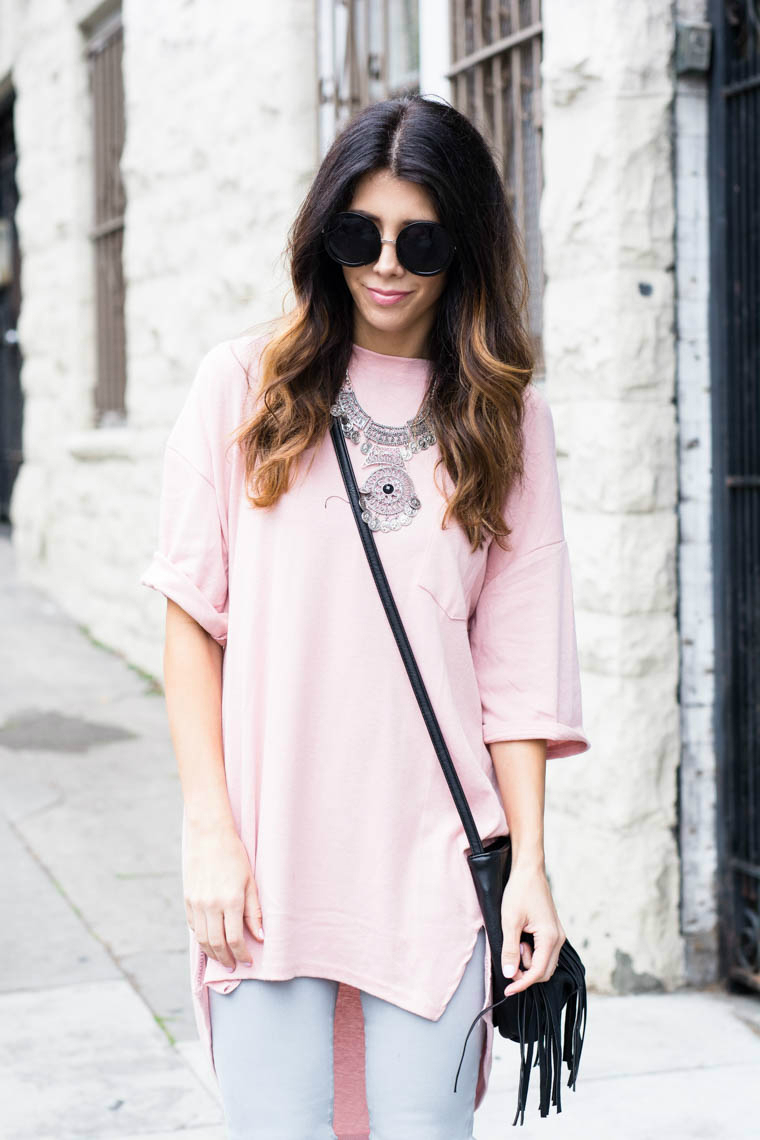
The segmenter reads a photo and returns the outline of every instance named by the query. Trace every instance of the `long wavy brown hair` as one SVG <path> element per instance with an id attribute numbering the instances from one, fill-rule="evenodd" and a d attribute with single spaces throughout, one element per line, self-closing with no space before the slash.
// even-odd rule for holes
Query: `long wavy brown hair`
<path id="1" fill-rule="evenodd" d="M 521 239 L 490 148 L 474 124 L 449 104 L 411 95 L 372 104 L 355 116 L 333 141 L 290 228 L 286 252 L 296 307 L 278 320 L 258 359 L 257 408 L 233 436 L 244 452 L 247 495 L 253 507 L 268 507 L 290 488 L 299 456 L 320 442 L 331 426 L 330 407 L 335 401 L 351 355 L 353 339 L 353 301 L 341 269 L 322 248 L 321 228 L 334 212 L 348 208 L 358 180 L 367 173 L 382 170 L 425 187 L 457 247 L 429 338 L 427 356 L 432 362 L 430 410 L 440 450 L 434 471 L 443 463 L 454 488 L 450 498 L 435 479 L 447 502 L 442 527 L 453 517 L 463 528 L 474 552 L 487 538 L 506 539 L 511 532 L 504 515 L 506 495 L 523 473 L 523 394 L 533 374 L 534 361 L 526 325 L 528 282 Z"/>

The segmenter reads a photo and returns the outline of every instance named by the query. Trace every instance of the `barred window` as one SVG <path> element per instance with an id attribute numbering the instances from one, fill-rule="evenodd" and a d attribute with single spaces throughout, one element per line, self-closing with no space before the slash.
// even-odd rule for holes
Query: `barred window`
<path id="1" fill-rule="evenodd" d="M 94 395 L 96 424 L 100 426 L 123 422 L 125 414 L 126 357 L 125 346 L 124 289 L 122 262 L 125 198 L 120 169 L 120 161 L 125 135 L 122 59 L 123 34 L 120 11 L 108 16 L 93 32 L 86 46 L 91 98 L 94 189 L 93 223 L 89 235 L 92 241 L 96 322 L 97 375 Z"/>
<path id="2" fill-rule="evenodd" d="M 373 102 L 419 91 L 419 0 L 319 0 L 318 17 L 320 158 L 324 156 L 337 132 L 357 111 Z"/>
<path id="3" fill-rule="evenodd" d="M 451 38 L 453 62 L 447 73 L 452 80 L 451 102 L 472 120 L 490 142 L 500 162 L 503 181 L 523 239 L 530 285 L 529 326 L 536 359 L 536 379 L 545 373 L 542 346 L 543 268 L 539 222 L 539 206 L 542 188 L 541 142 L 541 99 L 540 76 L 542 33 L 540 0 L 451 0 Z"/>
<path id="4" fill-rule="evenodd" d="M 542 344 L 543 264 L 538 213 L 543 183 L 541 159 L 541 99 L 540 76 L 542 41 L 541 0 L 448 0 L 448 38 L 440 38 L 440 13 L 446 6 L 412 0 L 319 0 L 319 117 L 320 157 L 324 156 L 336 133 L 358 110 L 372 102 L 407 91 L 419 92 L 421 46 L 434 56 L 440 44 L 446 55 L 437 71 L 435 64 L 422 69 L 427 78 L 423 93 L 443 96 L 473 121 L 492 146 L 523 242 L 530 285 L 528 323 L 536 362 L 535 379 L 543 380 L 544 364 Z M 430 77 L 437 74 L 445 90 L 429 90 Z"/>

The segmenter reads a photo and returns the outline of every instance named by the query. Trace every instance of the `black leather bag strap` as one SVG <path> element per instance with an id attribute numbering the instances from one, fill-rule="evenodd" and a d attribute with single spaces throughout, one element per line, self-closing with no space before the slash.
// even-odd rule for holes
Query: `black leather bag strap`
<path id="1" fill-rule="evenodd" d="M 362 542 L 378 591 L 425 722 L 467 837 L 472 854 L 483 854 L 484 848 L 467 800 L 449 753 L 409 642 L 378 553 L 373 532 L 363 519 L 358 487 L 342 428 L 334 416 L 330 431 L 344 482 Z"/>

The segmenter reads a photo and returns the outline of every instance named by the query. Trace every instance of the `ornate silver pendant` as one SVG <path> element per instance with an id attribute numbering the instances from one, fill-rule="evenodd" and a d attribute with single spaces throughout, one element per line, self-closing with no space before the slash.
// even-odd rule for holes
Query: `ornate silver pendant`
<path id="1" fill-rule="evenodd" d="M 369 475 L 364 484 L 360 489 L 360 500 L 363 508 L 362 517 L 372 530 L 396 530 L 405 525 L 409 525 L 421 506 L 411 479 L 403 467 L 395 464 L 388 464 L 379 467 Z"/>
<path id="2" fill-rule="evenodd" d="M 360 490 L 362 517 L 372 530 L 397 530 L 409 524 L 419 511 L 422 504 L 403 464 L 417 452 L 435 444 L 436 439 L 425 402 L 415 417 L 402 426 L 384 425 L 372 420 L 359 405 L 347 374 L 335 403 L 331 407 L 331 414 L 339 420 L 345 437 L 358 445 L 363 432 L 365 438 L 359 447 L 365 457 L 363 466 L 377 465 L 377 469 L 369 475 Z"/>

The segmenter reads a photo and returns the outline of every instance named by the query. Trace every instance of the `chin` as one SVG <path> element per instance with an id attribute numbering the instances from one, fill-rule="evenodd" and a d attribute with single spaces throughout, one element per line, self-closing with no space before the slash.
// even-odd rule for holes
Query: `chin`
<path id="1" fill-rule="evenodd" d="M 400 331 L 413 323 L 414 318 L 411 318 L 408 312 L 404 314 L 403 319 L 400 320 L 398 315 L 389 311 L 385 313 L 369 312 L 365 308 L 360 308 L 361 315 L 368 325 L 380 331 L 384 331 L 393 332 Z"/>

